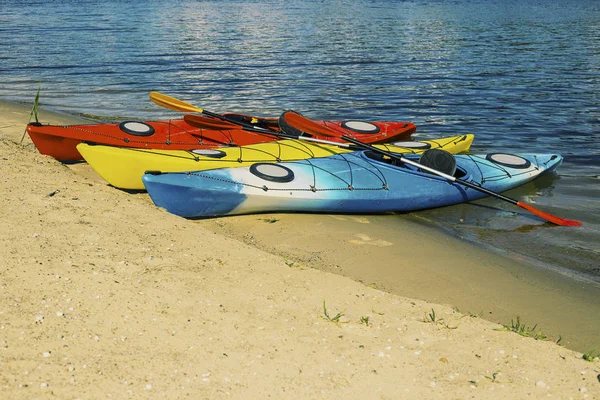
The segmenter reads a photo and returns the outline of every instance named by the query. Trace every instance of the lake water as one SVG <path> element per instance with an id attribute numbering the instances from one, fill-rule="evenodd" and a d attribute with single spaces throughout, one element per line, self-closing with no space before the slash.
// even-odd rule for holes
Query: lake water
<path id="1" fill-rule="evenodd" d="M 585 222 L 583 228 L 554 227 L 501 200 L 487 199 L 463 205 L 413 213 L 414 218 L 429 220 L 465 238 L 528 257 L 572 277 L 600 280 L 600 3 L 596 0 L 549 0 L 395 1 L 389 0 L 273 1 L 36 1 L 0 1 L 0 99 L 30 103 L 41 86 L 41 103 L 44 108 L 91 117 L 101 121 L 130 118 L 158 119 L 177 115 L 151 104 L 147 93 L 155 89 L 215 112 L 230 111 L 275 116 L 291 108 L 315 119 L 344 119 L 409 120 L 418 124 L 416 139 L 467 133 L 476 134 L 472 152 L 560 152 L 566 159 L 558 173 L 506 193 L 553 214 Z"/>

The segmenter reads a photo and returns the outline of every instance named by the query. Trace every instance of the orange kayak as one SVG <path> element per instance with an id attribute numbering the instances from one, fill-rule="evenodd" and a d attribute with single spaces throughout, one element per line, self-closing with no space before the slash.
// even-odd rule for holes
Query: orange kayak
<path id="1" fill-rule="evenodd" d="M 51 156 L 63 162 L 84 160 L 75 147 L 82 142 L 123 147 L 165 150 L 190 150 L 228 146 L 239 146 L 269 142 L 280 139 L 277 135 L 269 135 L 240 129 L 218 129 L 218 120 L 215 119 L 215 128 L 205 129 L 190 125 L 183 119 L 175 120 L 143 121 L 126 121 L 119 123 L 70 125 L 65 126 L 30 123 L 27 127 L 27 132 L 40 153 Z M 416 125 L 409 122 L 318 121 L 321 124 L 327 126 L 338 132 L 340 137 L 325 136 L 316 138 L 342 142 L 341 136 L 346 135 L 367 143 L 380 143 L 409 138 L 416 129 Z M 251 122 L 260 128 L 273 130 L 276 134 L 279 131 L 276 118 L 259 118 L 237 114 L 225 114 L 229 119 L 247 123 Z"/>

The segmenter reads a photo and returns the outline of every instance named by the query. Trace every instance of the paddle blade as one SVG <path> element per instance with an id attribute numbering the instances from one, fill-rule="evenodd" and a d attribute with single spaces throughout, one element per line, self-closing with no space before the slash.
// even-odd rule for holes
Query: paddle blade
<path id="1" fill-rule="evenodd" d="M 203 109 L 194 106 L 181 100 L 175 98 L 155 91 L 149 93 L 151 101 L 160 106 L 171 110 L 189 112 L 194 112 L 203 113 Z"/>
<path id="2" fill-rule="evenodd" d="M 239 125 L 225 121 L 219 120 L 212 118 L 195 115 L 186 114 L 184 117 L 185 122 L 192 126 L 203 129 L 223 130 L 242 129 Z"/>
<path id="3" fill-rule="evenodd" d="M 294 111 L 285 111 L 280 117 L 280 128 L 285 132 L 294 135 L 301 135 L 296 130 L 312 135 L 334 137 L 340 137 L 341 134 L 323 125 L 321 125 L 309 119 Z M 285 129 L 289 130 L 290 126 L 295 131 L 291 132 L 286 132 Z"/>
<path id="4" fill-rule="evenodd" d="M 584 224 L 580 221 L 565 219 L 561 218 L 547 213 L 537 209 L 530 205 L 519 201 L 517 202 L 517 206 L 521 207 L 536 215 L 541 218 L 546 220 L 556 225 L 563 226 L 580 226 Z"/>

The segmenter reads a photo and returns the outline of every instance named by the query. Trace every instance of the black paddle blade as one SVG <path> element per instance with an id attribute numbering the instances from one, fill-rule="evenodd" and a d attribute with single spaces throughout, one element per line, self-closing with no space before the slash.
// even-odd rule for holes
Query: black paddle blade
<path id="1" fill-rule="evenodd" d="M 422 165 L 444 173 L 448 175 L 453 176 L 456 171 L 456 160 L 453 155 L 446 151 L 439 149 L 431 149 L 424 152 L 421 156 L 419 162 Z M 423 172 L 429 172 L 424 170 L 420 170 Z"/>

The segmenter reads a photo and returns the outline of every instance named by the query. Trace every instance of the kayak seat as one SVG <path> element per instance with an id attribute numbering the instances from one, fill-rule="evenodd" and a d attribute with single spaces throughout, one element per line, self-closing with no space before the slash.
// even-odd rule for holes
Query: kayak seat
<path id="1" fill-rule="evenodd" d="M 422 154 L 420 158 L 419 163 L 424 166 L 444 173 L 451 176 L 455 175 L 456 169 L 456 160 L 453 155 L 448 152 L 444 150 L 438 149 L 431 149 L 426 151 Z M 429 173 L 429 171 L 422 169 L 422 172 L 426 172 Z"/>

